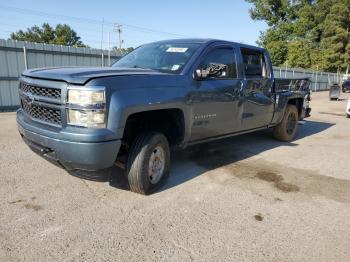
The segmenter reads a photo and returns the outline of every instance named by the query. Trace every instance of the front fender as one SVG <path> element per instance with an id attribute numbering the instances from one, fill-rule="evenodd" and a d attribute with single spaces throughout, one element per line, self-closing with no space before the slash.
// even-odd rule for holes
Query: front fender
<path id="1" fill-rule="evenodd" d="M 184 103 L 185 92 L 184 88 L 175 88 L 167 87 L 165 88 L 159 88 L 151 89 L 141 88 L 117 90 L 111 95 L 108 112 L 108 128 L 116 132 L 118 138 L 122 138 L 128 117 L 133 114 L 152 110 L 173 109 L 179 109 L 183 112 L 185 128 L 184 140 L 187 141 L 190 135 L 190 128 L 189 124 L 190 122 L 191 108 Z"/>

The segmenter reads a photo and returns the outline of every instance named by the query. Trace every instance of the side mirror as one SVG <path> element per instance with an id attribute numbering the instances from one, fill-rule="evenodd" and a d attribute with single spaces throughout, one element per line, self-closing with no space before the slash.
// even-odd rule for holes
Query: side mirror
<path id="1" fill-rule="evenodd" d="M 202 80 L 208 77 L 208 71 L 207 73 L 206 69 L 196 69 L 194 73 L 194 79 L 197 80 Z"/>
<path id="2" fill-rule="evenodd" d="M 214 63 L 210 63 L 205 69 L 196 69 L 194 73 L 194 79 L 198 80 L 202 80 L 207 78 L 211 76 L 223 77 L 226 73 L 226 70 L 227 66 L 223 64 Z"/>

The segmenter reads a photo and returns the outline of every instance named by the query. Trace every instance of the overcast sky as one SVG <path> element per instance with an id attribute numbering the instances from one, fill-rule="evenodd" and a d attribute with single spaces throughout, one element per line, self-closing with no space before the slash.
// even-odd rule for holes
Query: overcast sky
<path id="1" fill-rule="evenodd" d="M 251 6 L 242 0 L 203 1 L 178 0 L 170 1 L 166 0 L 128 1 L 101 1 L 63 0 L 55 1 L 33 0 L 14 0 L 10 1 L 0 0 L 0 38 L 8 38 L 11 32 L 47 22 L 53 25 L 60 23 L 67 23 L 78 33 L 84 43 L 96 48 L 101 48 L 102 28 L 102 23 L 104 19 L 103 47 L 108 49 L 108 33 L 110 33 L 111 46 L 117 45 L 117 35 L 114 31 L 114 24 L 122 24 L 122 38 L 124 42 L 123 47 L 131 46 L 135 47 L 144 43 L 165 39 L 194 37 L 209 38 L 216 38 L 254 44 L 259 36 L 259 32 L 266 29 L 267 25 L 263 22 L 255 22 L 250 19 L 248 11 Z"/>

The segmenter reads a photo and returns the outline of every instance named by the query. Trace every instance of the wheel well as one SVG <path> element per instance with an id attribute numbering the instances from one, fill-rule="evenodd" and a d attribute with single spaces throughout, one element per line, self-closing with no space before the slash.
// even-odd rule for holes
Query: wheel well
<path id="1" fill-rule="evenodd" d="M 295 98 L 293 99 L 288 100 L 288 104 L 290 104 L 295 105 L 298 111 L 299 118 L 301 116 L 303 107 L 303 99 L 301 98 Z"/>
<path id="2" fill-rule="evenodd" d="M 131 144 L 134 138 L 141 132 L 148 131 L 157 131 L 162 133 L 166 136 L 168 140 L 170 145 L 175 145 L 179 144 L 183 141 L 184 137 L 184 115 L 181 109 L 163 109 L 161 110 L 154 110 L 136 113 L 130 115 L 127 119 L 123 135 L 123 143 L 125 143 L 127 147 Z"/>

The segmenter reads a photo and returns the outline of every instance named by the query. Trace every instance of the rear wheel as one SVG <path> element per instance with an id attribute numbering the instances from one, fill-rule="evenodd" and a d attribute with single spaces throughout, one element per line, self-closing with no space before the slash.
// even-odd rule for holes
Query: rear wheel
<path id="1" fill-rule="evenodd" d="M 170 165 L 170 153 L 169 144 L 166 137 L 163 134 L 155 132 L 146 132 L 136 137 L 133 142 L 129 152 L 126 168 L 128 183 L 131 191 L 145 195 L 153 192 L 165 183 L 169 173 Z"/>
<path id="2" fill-rule="evenodd" d="M 275 138 L 281 141 L 289 142 L 290 141 L 294 138 L 297 131 L 298 123 L 298 111 L 295 105 L 288 105 L 285 112 L 284 116 L 282 120 L 278 125 L 274 127 L 273 132 Z"/>

